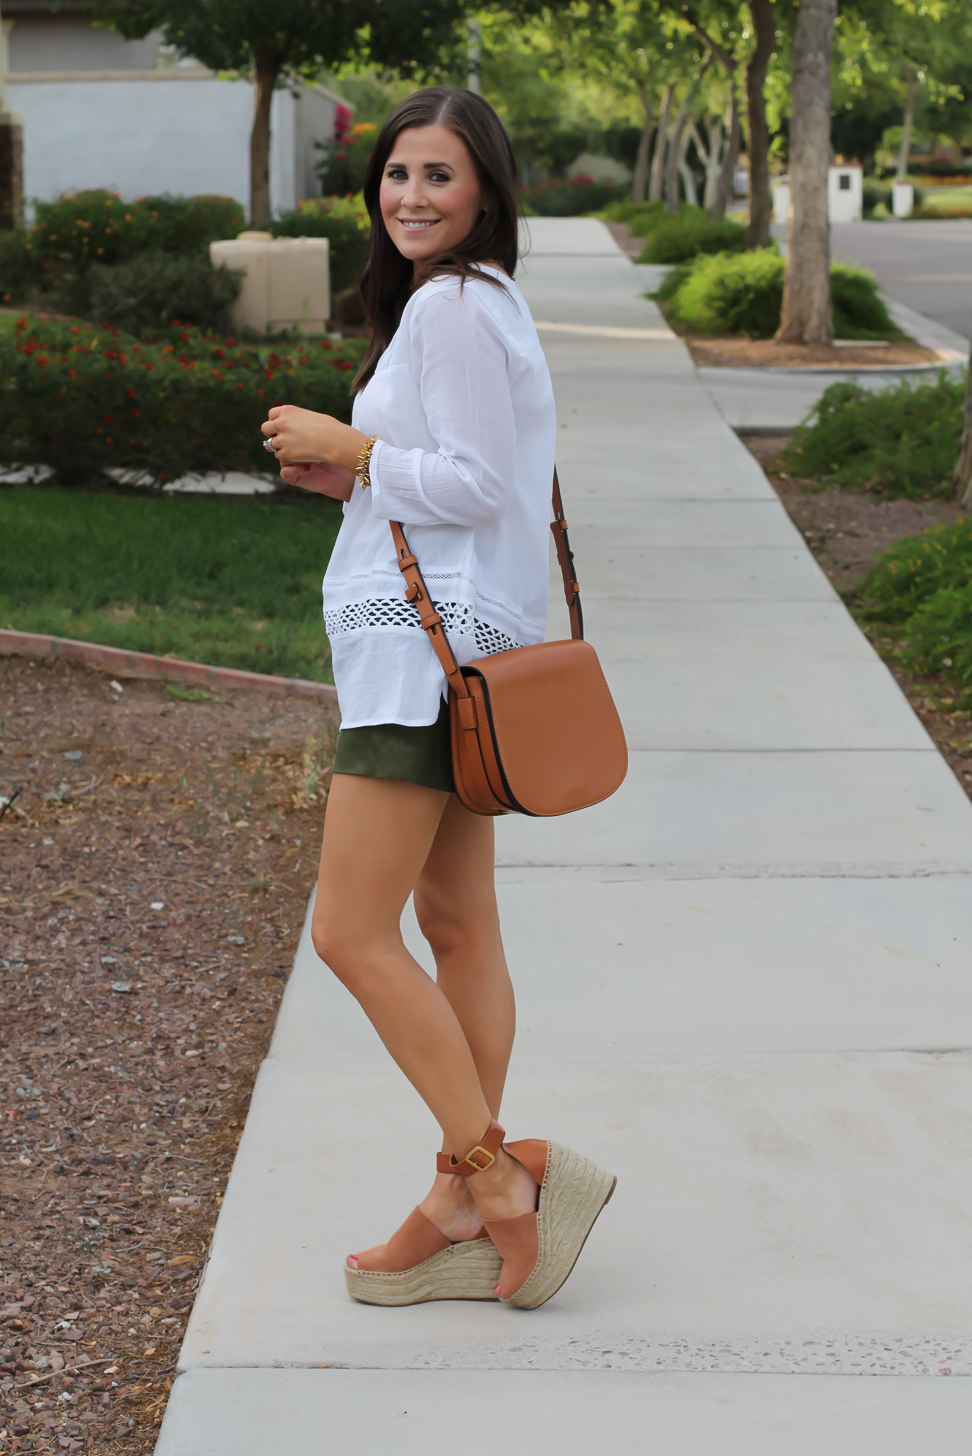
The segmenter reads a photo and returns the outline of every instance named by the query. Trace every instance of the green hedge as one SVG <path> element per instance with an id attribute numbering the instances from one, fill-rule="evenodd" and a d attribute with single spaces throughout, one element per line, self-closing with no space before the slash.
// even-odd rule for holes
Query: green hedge
<path id="1" fill-rule="evenodd" d="M 275 348 L 241 345 L 231 338 L 222 340 L 189 328 L 150 344 L 108 328 L 25 319 L 11 334 L 0 337 L 0 462 L 51 466 L 61 485 L 106 484 L 109 467 L 138 482 L 158 485 L 188 472 L 240 469 L 278 476 L 275 461 L 262 447 L 260 425 L 273 403 L 294 403 L 350 422 L 351 402 L 349 384 L 364 349 L 359 340 L 337 346 L 319 337 Z"/>
<path id="2" fill-rule="evenodd" d="M 917 671 L 943 675 L 958 687 L 967 704 L 972 700 L 972 518 L 967 517 L 952 525 L 938 525 L 919 535 L 896 543 L 871 567 L 853 598 L 858 615 L 867 620 L 889 624 L 897 640 L 899 661 Z"/>
<path id="3" fill-rule="evenodd" d="M 734 333 L 756 338 L 771 338 L 780 324 L 785 262 L 773 248 L 731 254 L 702 255 L 670 273 L 656 295 L 669 302 L 674 317 L 690 330 L 702 333 Z M 872 273 L 845 263 L 831 265 L 831 285 L 835 336 L 846 339 L 875 339 L 896 337 L 898 332 L 877 289 Z"/>
<path id="4" fill-rule="evenodd" d="M 873 393 L 850 381 L 829 386 L 783 455 L 788 470 L 800 476 L 826 479 L 841 487 L 864 488 L 890 496 L 918 499 L 951 494 L 951 477 L 960 446 L 965 383 L 942 372 L 930 382 L 914 384 L 905 380 L 894 387 Z"/>

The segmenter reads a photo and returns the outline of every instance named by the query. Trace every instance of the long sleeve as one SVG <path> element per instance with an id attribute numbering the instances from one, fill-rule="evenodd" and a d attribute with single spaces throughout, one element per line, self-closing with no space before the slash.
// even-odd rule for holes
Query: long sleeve
<path id="1" fill-rule="evenodd" d="M 416 525 L 492 526 L 502 518 L 514 489 L 517 430 L 510 385 L 508 349 L 504 334 L 480 288 L 461 289 L 431 292 L 415 310 L 409 324 L 409 346 L 423 410 L 437 451 L 397 448 L 381 440 L 371 454 L 372 514 L 382 521 L 397 519 Z M 516 308 L 514 301 L 497 293 L 496 307 Z"/>

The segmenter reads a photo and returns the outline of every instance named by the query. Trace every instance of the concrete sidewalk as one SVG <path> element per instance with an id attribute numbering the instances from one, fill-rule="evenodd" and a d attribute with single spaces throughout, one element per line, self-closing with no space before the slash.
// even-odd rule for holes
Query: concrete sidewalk
<path id="1" fill-rule="evenodd" d="M 347 1299 L 340 1267 L 346 1251 L 384 1238 L 426 1191 L 437 1130 L 353 1002 L 316 959 L 305 932 L 240 1145 L 161 1434 L 161 1456 L 315 1456 L 322 1450 L 443 1456 L 452 1450 L 580 1453 L 605 1442 L 620 1455 L 796 1456 L 967 1452 L 972 1398 L 971 1375 L 968 1117 L 972 1108 L 972 805 L 801 541 L 759 468 L 715 409 L 681 344 L 640 294 L 639 275 L 594 222 L 536 219 L 522 287 L 542 330 L 559 403 L 559 462 L 589 631 L 615 692 L 632 751 L 628 781 L 608 803 L 565 820 L 498 823 L 499 896 L 521 1027 L 503 1120 L 512 1135 L 564 1139 L 618 1172 L 620 1185 L 566 1287 L 538 1312 L 456 1302 L 382 1311 Z M 566 634 L 566 610 L 553 576 L 550 636 Z M 408 914 L 405 934 L 426 966 L 430 958 Z"/>

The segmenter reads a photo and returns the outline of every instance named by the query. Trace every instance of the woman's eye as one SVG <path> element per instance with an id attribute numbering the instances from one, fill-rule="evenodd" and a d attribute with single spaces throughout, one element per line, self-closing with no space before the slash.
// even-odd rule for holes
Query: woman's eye
<path id="1" fill-rule="evenodd" d="M 442 172 L 433 172 L 430 176 L 430 180 L 438 182 L 448 182 L 452 179 L 449 174 Z"/>
<path id="2" fill-rule="evenodd" d="M 402 168 L 390 168 L 386 175 L 391 180 L 407 180 L 407 172 Z"/>

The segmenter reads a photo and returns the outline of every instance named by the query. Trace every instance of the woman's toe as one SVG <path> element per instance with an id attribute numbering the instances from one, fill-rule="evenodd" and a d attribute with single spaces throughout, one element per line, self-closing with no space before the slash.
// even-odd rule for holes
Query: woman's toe
<path id="1" fill-rule="evenodd" d="M 358 1255 L 356 1254 L 349 1254 L 346 1259 L 347 1266 L 353 1269 L 357 1269 Z"/>

